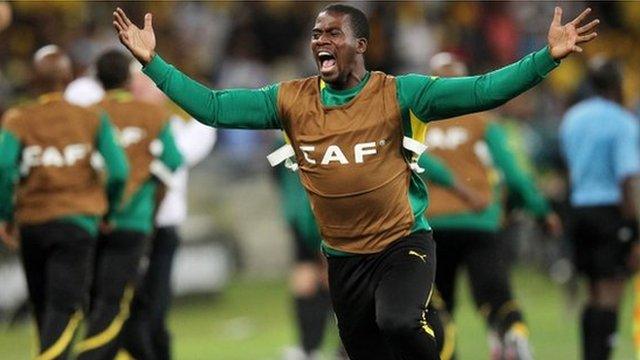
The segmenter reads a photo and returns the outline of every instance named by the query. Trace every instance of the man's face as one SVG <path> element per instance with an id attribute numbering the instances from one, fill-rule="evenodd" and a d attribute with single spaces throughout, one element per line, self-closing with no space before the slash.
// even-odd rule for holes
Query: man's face
<path id="1" fill-rule="evenodd" d="M 310 46 L 315 60 L 317 64 L 322 80 L 330 84 L 344 82 L 355 65 L 355 59 L 358 54 L 363 54 L 366 49 L 366 39 L 357 39 L 354 35 L 351 26 L 349 15 L 330 12 L 321 12 L 317 18 L 312 33 Z"/>

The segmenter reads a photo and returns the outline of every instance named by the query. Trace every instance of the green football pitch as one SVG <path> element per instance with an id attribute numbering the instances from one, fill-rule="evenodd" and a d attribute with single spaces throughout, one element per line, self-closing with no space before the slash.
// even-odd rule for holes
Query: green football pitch
<path id="1" fill-rule="evenodd" d="M 170 325 L 174 333 L 175 355 L 176 360 L 202 360 L 206 359 L 235 360 L 281 360 L 283 350 L 295 342 L 295 334 L 292 327 L 291 302 L 286 290 L 286 280 L 234 280 L 222 294 L 187 298 L 176 301 L 170 319 Z M 569 305 L 561 288 L 539 273 L 529 269 L 519 268 L 514 275 L 516 292 L 531 330 L 531 339 L 537 359 L 578 359 L 578 331 L 579 305 Z M 482 319 L 475 311 L 467 290 L 467 283 L 462 281 L 459 288 L 459 306 L 456 316 L 456 326 L 458 341 L 457 351 L 459 359 L 485 359 L 487 352 Z M 32 332 L 28 323 L 9 329 L 0 329 L 0 358 L 4 360 L 29 359 Z M 631 314 L 632 296 L 630 286 L 620 318 L 621 329 L 614 359 L 634 360 L 631 339 Z M 336 332 L 328 333 L 326 354 L 336 342 Z"/>

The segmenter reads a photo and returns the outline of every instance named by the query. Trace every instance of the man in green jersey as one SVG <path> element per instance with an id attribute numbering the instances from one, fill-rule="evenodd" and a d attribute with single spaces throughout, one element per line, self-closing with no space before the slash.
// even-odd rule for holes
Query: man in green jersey
<path id="1" fill-rule="evenodd" d="M 12 221 L 19 228 L 21 257 L 25 273 L 39 339 L 38 359 L 66 359 L 75 333 L 82 318 L 84 303 L 88 296 L 98 225 L 103 216 L 110 216 L 119 205 L 128 173 L 128 165 L 124 152 L 117 144 L 111 123 L 105 113 L 99 114 L 71 104 L 63 99 L 62 92 L 72 77 L 71 61 L 57 46 L 49 45 L 39 50 L 34 57 L 35 76 L 41 94 L 36 101 L 9 109 L 4 115 L 0 137 L 0 239 L 13 246 L 19 246 L 8 229 Z M 101 154 L 105 165 L 107 190 L 95 165 L 94 151 Z"/>
<path id="2" fill-rule="evenodd" d="M 506 258 L 505 243 L 499 234 L 502 224 L 504 203 L 503 194 L 505 189 L 534 216 L 545 221 L 548 231 L 557 236 L 561 229 L 559 217 L 553 212 L 531 178 L 518 163 L 512 151 L 508 146 L 505 131 L 487 112 L 467 115 L 436 123 L 430 126 L 426 139 L 430 151 L 422 155 L 418 163 L 426 169 L 431 201 L 427 216 L 433 229 L 437 245 L 437 258 L 436 285 L 449 313 L 454 314 L 456 279 L 461 266 L 466 266 L 475 303 L 486 319 L 489 327 L 490 358 L 494 360 L 509 359 L 531 359 L 531 354 L 528 344 L 528 332 L 520 309 L 513 297 L 509 281 L 509 264 Z M 431 59 L 431 72 L 443 77 L 466 76 L 466 66 L 450 53 L 439 53 Z M 479 209 L 473 209 L 465 200 L 449 190 L 446 184 L 462 181 L 474 191 L 485 205 Z M 440 162 L 445 166 L 435 167 L 434 162 Z"/>
<path id="3" fill-rule="evenodd" d="M 306 193 L 296 172 L 289 171 L 285 166 L 276 166 L 274 170 L 274 176 L 277 183 L 282 205 L 283 215 L 293 237 L 292 246 L 294 257 L 294 262 L 291 272 L 289 286 L 293 296 L 294 313 L 299 342 L 299 347 L 287 349 L 284 359 L 291 360 L 315 359 L 319 357 L 320 350 L 324 337 L 327 322 L 332 314 L 326 272 L 327 264 L 321 252 L 321 244 L 322 240 Z M 344 350 L 340 346 L 337 353 L 338 358 Z M 284 140 L 279 140 L 278 146 L 284 145 Z"/>
<path id="4" fill-rule="evenodd" d="M 592 31 L 598 20 L 579 26 L 590 10 L 585 11 L 566 25 L 561 24 L 562 9 L 557 8 L 548 35 L 548 46 L 507 67 L 482 76 L 446 79 L 417 75 L 391 76 L 366 69 L 364 58 L 369 37 L 368 19 L 359 9 L 335 3 L 326 7 L 320 12 L 311 31 L 310 47 L 319 70 L 319 76 L 284 82 L 255 90 L 240 89 L 215 91 L 198 84 L 168 64 L 154 52 L 156 42 L 150 14 L 145 15 L 144 29 L 136 27 L 121 9 L 114 11 L 114 25 L 121 41 L 144 66 L 144 71 L 172 99 L 198 120 L 213 127 L 256 129 L 283 129 L 290 141 L 290 151 L 300 172 L 300 179 L 308 194 L 323 240 L 323 251 L 328 257 L 330 292 L 342 340 L 351 359 L 425 359 L 438 357 L 435 333 L 430 324 L 430 313 L 426 311 L 430 298 L 435 270 L 435 251 L 429 225 L 422 216 L 427 206 L 426 186 L 416 173 L 420 171 L 415 159 L 424 149 L 420 144 L 427 122 L 484 110 L 498 106 L 538 83 L 569 54 L 582 51 L 579 45 L 597 37 Z"/>
<path id="5" fill-rule="evenodd" d="M 169 113 L 163 107 L 136 100 L 126 89 L 130 76 L 130 57 L 118 50 L 110 50 L 100 55 L 96 65 L 98 78 L 106 92 L 105 96 L 98 106 L 109 114 L 117 130 L 119 142 L 124 149 L 131 166 L 131 173 L 126 184 L 122 205 L 112 215 L 98 238 L 95 269 L 91 294 L 91 307 L 85 339 L 77 344 L 78 359 L 113 359 L 121 343 L 121 330 L 128 315 L 137 277 L 139 263 L 145 247 L 145 240 L 152 232 L 154 215 L 163 180 L 169 186 L 171 173 L 182 164 L 182 157 L 177 148 L 170 128 Z M 155 359 L 152 347 L 145 343 L 132 348 L 136 359 Z"/>

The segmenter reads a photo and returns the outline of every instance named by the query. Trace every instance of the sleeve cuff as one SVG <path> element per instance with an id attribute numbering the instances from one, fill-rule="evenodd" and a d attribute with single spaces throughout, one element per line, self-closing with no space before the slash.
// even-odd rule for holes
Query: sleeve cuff
<path id="1" fill-rule="evenodd" d="M 548 45 L 537 52 L 533 54 L 536 71 L 540 76 L 545 77 L 561 63 L 553 59 L 549 51 Z"/>
<path id="2" fill-rule="evenodd" d="M 157 83 L 164 78 L 166 74 L 171 66 L 166 62 L 156 53 L 152 58 L 150 62 L 145 65 L 142 69 L 143 73 L 150 77 L 153 81 Z"/>

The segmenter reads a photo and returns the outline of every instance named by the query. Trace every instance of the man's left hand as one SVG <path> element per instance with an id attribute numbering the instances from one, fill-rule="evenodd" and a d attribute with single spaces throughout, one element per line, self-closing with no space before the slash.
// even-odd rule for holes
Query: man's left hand
<path id="1" fill-rule="evenodd" d="M 548 45 L 551 56 L 556 60 L 560 60 L 574 52 L 583 52 L 582 47 L 578 45 L 593 40 L 597 35 L 596 31 L 592 31 L 599 23 L 598 18 L 585 25 L 580 26 L 592 9 L 588 8 L 577 17 L 569 23 L 562 25 L 562 9 L 556 6 L 553 20 L 550 26 L 548 34 Z"/>

